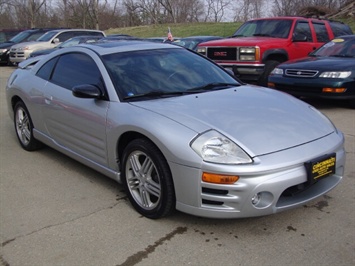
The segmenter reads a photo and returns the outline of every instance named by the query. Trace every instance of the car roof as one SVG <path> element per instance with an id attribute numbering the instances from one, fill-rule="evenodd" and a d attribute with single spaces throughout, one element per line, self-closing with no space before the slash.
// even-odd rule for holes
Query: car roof
<path id="1" fill-rule="evenodd" d="M 160 43 L 142 40 L 122 40 L 115 42 L 98 42 L 87 44 L 82 44 L 76 47 L 85 47 L 92 50 L 100 55 L 102 55 L 119 52 L 136 51 L 142 50 L 163 49 L 183 49 L 182 47 L 175 45 L 164 43 Z"/>
<path id="2" fill-rule="evenodd" d="M 57 29 L 53 30 L 50 30 L 50 32 L 60 32 L 64 31 L 68 32 L 73 31 L 81 31 L 94 32 L 92 31 L 97 32 L 101 32 L 100 30 L 86 29 Z"/>

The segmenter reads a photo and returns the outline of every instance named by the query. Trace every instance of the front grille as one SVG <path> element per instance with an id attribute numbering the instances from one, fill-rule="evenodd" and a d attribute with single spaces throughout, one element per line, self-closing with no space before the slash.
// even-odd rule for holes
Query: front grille
<path id="1" fill-rule="evenodd" d="M 286 69 L 285 74 L 286 76 L 299 77 L 315 77 L 318 73 L 318 71 L 314 70 L 310 70 L 292 69 Z"/>
<path id="2" fill-rule="evenodd" d="M 213 60 L 233 61 L 236 61 L 237 59 L 237 49 L 236 47 L 232 48 L 224 47 L 209 47 L 207 50 L 207 57 Z"/>

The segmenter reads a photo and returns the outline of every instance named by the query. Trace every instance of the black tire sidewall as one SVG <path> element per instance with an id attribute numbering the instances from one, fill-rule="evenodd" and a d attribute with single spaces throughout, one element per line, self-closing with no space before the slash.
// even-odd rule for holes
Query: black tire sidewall
<path id="1" fill-rule="evenodd" d="M 33 135 L 33 125 L 31 117 L 27 108 L 23 102 L 21 101 L 20 101 L 16 103 L 14 109 L 14 124 L 16 135 L 20 144 L 23 149 L 29 151 L 33 151 L 38 149 L 42 146 L 40 142 L 35 139 Z M 18 109 L 20 109 L 20 108 L 25 111 L 26 114 L 28 118 L 30 126 L 30 139 L 28 144 L 26 145 L 22 142 L 19 135 L 18 136 L 16 121 L 16 117 Z"/>
<path id="2" fill-rule="evenodd" d="M 163 217 L 169 215 L 175 208 L 175 193 L 171 174 L 170 169 L 164 157 L 158 148 L 150 141 L 146 139 L 142 138 L 143 139 L 136 139 L 130 142 L 125 149 L 122 158 L 122 165 L 121 174 L 122 183 L 126 191 L 128 197 L 131 203 L 138 212 L 144 216 L 148 218 L 155 219 Z M 129 155 L 135 151 L 140 151 L 146 154 L 153 162 L 158 172 L 160 177 L 161 187 L 161 198 L 158 204 L 154 209 L 150 210 L 143 209 L 135 200 L 130 191 L 128 187 L 126 176 L 126 168 Z"/>

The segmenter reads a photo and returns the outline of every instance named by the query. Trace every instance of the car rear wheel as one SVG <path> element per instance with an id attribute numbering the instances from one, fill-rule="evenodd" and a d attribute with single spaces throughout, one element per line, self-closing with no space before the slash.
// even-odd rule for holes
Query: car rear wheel
<path id="1" fill-rule="evenodd" d="M 167 163 L 164 157 L 160 151 L 153 143 L 146 139 L 136 139 L 129 143 L 125 149 L 123 154 L 122 175 L 122 182 L 127 192 L 130 202 L 139 213 L 149 218 L 155 219 L 163 217 L 171 213 L 175 208 L 175 195 L 171 172 Z"/>
<path id="2" fill-rule="evenodd" d="M 19 102 L 15 105 L 14 112 L 14 124 L 17 137 L 23 149 L 27 150 L 28 151 L 33 151 L 38 149 L 42 147 L 42 143 L 35 139 L 33 135 L 33 124 L 31 118 L 27 109 L 24 103 L 23 102 Z"/>

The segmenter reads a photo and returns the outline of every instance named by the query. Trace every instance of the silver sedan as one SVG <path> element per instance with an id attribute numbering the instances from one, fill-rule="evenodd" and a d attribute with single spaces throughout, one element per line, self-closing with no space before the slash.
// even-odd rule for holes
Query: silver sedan
<path id="1" fill-rule="evenodd" d="M 21 63 L 8 80 L 6 89 L 9 114 L 14 121 L 15 131 L 23 150 L 32 151 L 47 145 L 122 183 L 134 208 L 144 216 L 155 219 L 168 215 L 175 209 L 198 216 L 218 218 L 234 218 L 266 215 L 300 206 L 326 193 L 338 185 L 343 176 L 345 157 L 343 133 L 337 130 L 330 120 L 313 107 L 286 94 L 266 88 L 242 84 L 228 72 L 202 56 L 174 45 L 137 41 L 88 44 L 59 50 L 41 58 L 33 58 Z"/>

